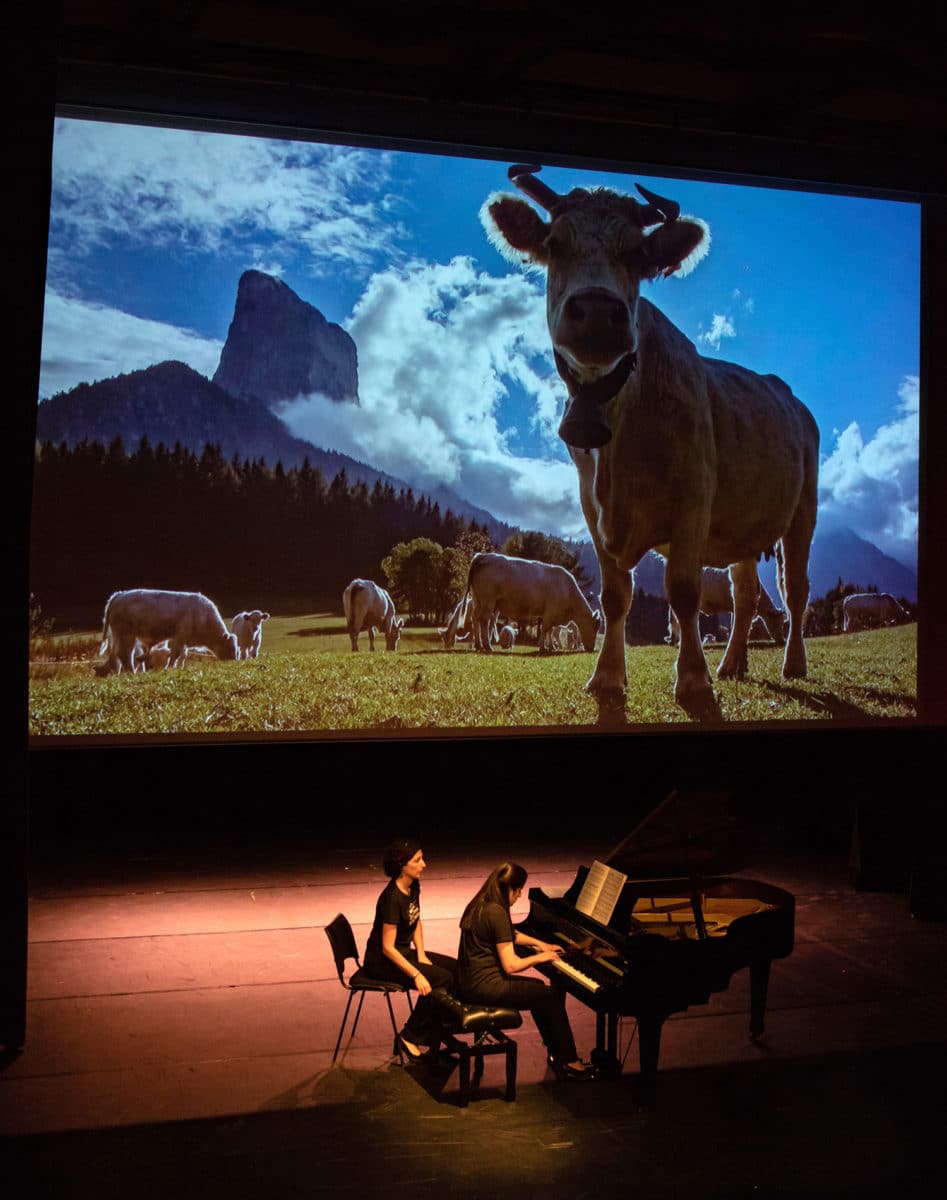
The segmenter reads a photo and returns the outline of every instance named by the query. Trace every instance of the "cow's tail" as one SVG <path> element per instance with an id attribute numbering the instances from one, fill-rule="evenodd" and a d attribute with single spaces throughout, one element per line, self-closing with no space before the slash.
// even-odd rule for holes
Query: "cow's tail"
<path id="1" fill-rule="evenodd" d="M 781 598 L 784 610 L 788 612 L 788 607 L 786 593 L 784 554 L 782 540 L 776 542 L 775 548 L 777 569 L 776 573 L 778 590 Z"/>
<path id="2" fill-rule="evenodd" d="M 362 590 L 361 585 L 352 583 L 343 591 L 343 607 L 347 628 L 350 628 L 352 624 L 354 611 L 354 599 L 358 592 Z"/>
<path id="3" fill-rule="evenodd" d="M 98 651 L 99 657 L 103 656 L 109 651 L 110 643 L 110 611 L 113 597 L 110 597 L 106 605 L 103 617 L 103 623 L 101 641 Z"/>

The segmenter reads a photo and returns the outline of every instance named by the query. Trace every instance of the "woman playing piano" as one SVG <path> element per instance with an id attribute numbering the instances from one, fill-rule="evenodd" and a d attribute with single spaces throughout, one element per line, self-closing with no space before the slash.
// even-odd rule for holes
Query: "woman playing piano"
<path id="1" fill-rule="evenodd" d="M 389 980 L 417 990 L 418 998 L 411 1015 L 398 1036 L 395 1051 L 400 1047 L 414 1061 L 422 1056 L 421 1046 L 438 1047 L 441 1037 L 436 1005 L 430 998 L 434 990 L 452 986 L 456 960 L 448 956 L 426 951 L 420 914 L 420 878 L 426 866 L 421 848 L 415 840 L 401 838 L 391 843 L 383 853 L 383 868 L 390 881 L 378 898 L 373 926 L 367 943 L 364 965 L 365 973 L 375 979 Z"/>
<path id="2" fill-rule="evenodd" d="M 509 911 L 518 900 L 527 879 L 527 871 L 516 863 L 504 863 L 495 868 L 465 909 L 460 922 L 461 932 L 455 990 L 458 998 L 466 1002 L 509 1007 L 530 1011 L 547 1049 L 549 1064 L 561 1079 L 591 1079 L 594 1070 L 579 1059 L 565 1006 L 564 995 L 537 978 L 516 978 L 520 973 L 537 964 L 551 961 L 560 956 L 560 948 L 513 930 Z M 520 957 L 515 946 L 531 947 L 536 953 Z"/>

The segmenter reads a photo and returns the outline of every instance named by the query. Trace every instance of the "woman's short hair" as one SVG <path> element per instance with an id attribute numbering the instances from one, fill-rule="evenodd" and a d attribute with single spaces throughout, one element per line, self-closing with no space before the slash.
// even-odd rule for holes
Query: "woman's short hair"
<path id="1" fill-rule="evenodd" d="M 390 843 L 383 852 L 382 861 L 384 872 L 389 879 L 397 879 L 406 863 L 411 860 L 421 847 L 417 840 L 410 838 L 397 838 Z"/>

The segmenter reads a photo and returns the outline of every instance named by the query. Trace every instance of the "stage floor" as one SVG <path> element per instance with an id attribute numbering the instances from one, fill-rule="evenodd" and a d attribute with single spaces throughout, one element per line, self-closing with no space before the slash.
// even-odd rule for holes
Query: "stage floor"
<path id="1" fill-rule="evenodd" d="M 194 853 L 123 854 L 37 864 L 31 883 L 27 1045 L 0 1073 L 0 1130 L 4 1172 L 20 1167 L 42 1195 L 55 1186 L 60 1196 L 256 1196 L 365 1194 L 365 1190 L 446 1186 L 458 1195 L 495 1197 L 549 1186 L 559 1194 L 828 1195 L 935 1190 L 941 1168 L 943 1107 L 926 1102 L 946 1067 L 947 925 L 912 919 L 904 893 L 855 892 L 843 856 L 764 848 L 743 875 L 783 887 L 797 896 L 794 954 L 773 964 L 765 1038 L 747 1038 L 748 973 L 737 973 L 727 991 L 665 1023 L 655 1111 L 636 1104 L 637 1044 L 632 1020 L 622 1022 L 621 1045 L 629 1050 L 621 1080 L 559 1085 L 547 1070 L 543 1048 L 528 1014 L 519 1032 L 518 1100 L 504 1102 L 502 1058 L 487 1059 L 483 1085 L 466 1110 L 456 1106 L 457 1070 L 397 1065 L 384 1001 L 368 995 L 356 1037 L 330 1064 L 345 1001 L 322 928 L 340 911 L 348 916 L 363 947 L 382 878 L 377 847 L 346 843 L 223 846 Z M 428 948 L 454 953 L 459 912 L 500 856 L 493 845 L 428 845 L 421 909 Z M 503 849 L 530 869 L 529 887 L 565 888 L 577 868 L 608 850 L 575 837 L 539 846 L 519 836 Z M 594 1041 L 594 1017 L 572 997 L 567 1002 L 581 1053 Z M 513 917 L 527 913 L 525 895 Z"/>

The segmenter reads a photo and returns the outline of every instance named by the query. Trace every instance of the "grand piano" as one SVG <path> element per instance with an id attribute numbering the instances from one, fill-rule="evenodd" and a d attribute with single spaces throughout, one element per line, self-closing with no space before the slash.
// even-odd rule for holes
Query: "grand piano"
<path id="1" fill-rule="evenodd" d="M 561 959 L 535 968 L 596 1013 L 596 1042 L 591 1061 L 602 1074 L 620 1074 L 623 1066 L 618 1056 L 618 1018 L 635 1017 L 639 1044 L 639 1086 L 642 1103 L 655 1103 L 661 1029 L 668 1016 L 709 1001 L 711 994 L 726 990 L 735 971 L 750 969 L 750 1036 L 755 1039 L 763 1034 L 770 963 L 793 952 L 795 896 L 780 887 L 723 873 L 744 857 L 753 833 L 733 810 L 731 798 L 719 794 L 671 792 L 603 861 L 579 867 L 574 882 L 562 895 L 549 895 L 537 887 L 529 890 L 530 915 L 518 926 L 519 930 L 565 948 Z"/>

